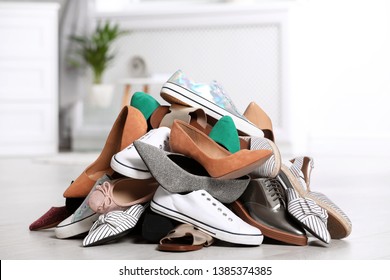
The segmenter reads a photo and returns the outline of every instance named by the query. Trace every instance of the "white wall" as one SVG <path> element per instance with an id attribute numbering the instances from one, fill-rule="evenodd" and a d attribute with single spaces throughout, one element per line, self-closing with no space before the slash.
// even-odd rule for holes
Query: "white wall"
<path id="1" fill-rule="evenodd" d="M 353 155 L 361 154 L 372 155 L 390 155 L 390 0 L 297 0 L 292 6 L 290 13 L 290 87 L 294 128 L 295 153 L 326 154 Z"/>
<path id="2" fill-rule="evenodd" d="M 278 143 L 289 148 L 288 116 L 285 112 L 283 100 L 288 93 L 285 86 L 286 75 L 284 69 L 286 47 L 285 42 L 285 27 L 288 5 L 281 3 L 277 4 L 249 5 L 228 4 L 218 5 L 184 5 L 168 6 L 157 3 L 149 6 L 135 6 L 129 10 L 112 13 L 96 13 L 94 20 L 110 19 L 117 22 L 122 28 L 132 31 L 128 35 L 117 41 L 114 47 L 117 55 L 115 61 L 105 74 L 105 81 L 117 84 L 114 100 L 121 100 L 123 86 L 117 80 L 132 76 L 135 71 L 131 67 L 131 61 L 134 56 L 142 57 L 146 64 L 146 74 L 164 74 L 167 78 L 179 68 L 196 81 L 205 82 L 216 80 L 223 85 L 240 111 L 243 112 L 252 100 L 257 103 L 272 117 Z M 86 131 L 86 127 L 98 126 L 102 131 L 102 125 L 107 123 L 107 131 L 102 135 L 106 136 L 113 120 L 100 110 L 84 110 L 85 120 L 75 134 L 74 143 L 80 143 L 80 135 Z M 149 93 L 159 100 L 162 83 L 152 87 Z M 119 106 L 111 103 L 112 116 L 116 116 Z M 132 87 L 132 93 L 136 88 Z"/>
<path id="3" fill-rule="evenodd" d="M 293 154 L 334 154 L 351 156 L 360 153 L 367 155 L 390 155 L 390 113 L 388 109 L 390 102 L 390 37 L 390 0 L 296 0 L 290 1 L 289 42 L 288 46 L 289 64 L 289 87 L 291 107 L 290 111 L 291 117 L 293 145 Z"/>
<path id="4" fill-rule="evenodd" d="M 367 155 L 390 155 L 390 112 L 388 108 L 390 103 L 390 23 L 390 0 L 296 0 L 290 1 L 289 42 L 288 48 L 289 62 L 289 87 L 291 107 L 290 112 L 293 126 L 291 130 L 294 146 L 293 154 L 326 154 L 353 155 L 360 153 Z"/>

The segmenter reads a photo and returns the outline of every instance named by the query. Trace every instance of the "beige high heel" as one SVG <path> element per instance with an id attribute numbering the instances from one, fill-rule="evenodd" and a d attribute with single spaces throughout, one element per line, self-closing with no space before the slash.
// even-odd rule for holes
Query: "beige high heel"
<path id="1" fill-rule="evenodd" d="M 258 105 L 254 102 L 251 102 L 247 107 L 243 115 L 251 122 L 263 131 L 264 135 L 264 137 L 274 142 L 275 142 L 275 138 L 274 136 L 272 122 L 270 118 L 264 110 Z"/>

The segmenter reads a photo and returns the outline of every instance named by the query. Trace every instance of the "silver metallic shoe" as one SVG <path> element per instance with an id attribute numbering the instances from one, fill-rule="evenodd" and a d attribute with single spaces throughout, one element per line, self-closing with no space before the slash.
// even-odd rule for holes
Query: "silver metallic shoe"
<path id="1" fill-rule="evenodd" d="M 264 132 L 251 122 L 240 113 L 228 95 L 219 83 L 215 81 L 209 84 L 199 83 L 194 81 L 188 77 L 180 70 L 177 70 L 168 80 L 163 86 L 160 93 L 161 97 L 166 101 L 172 104 L 179 104 L 203 109 L 209 117 L 217 120 L 226 115 L 231 116 L 237 128 L 237 129 L 242 135 L 264 137 Z"/>

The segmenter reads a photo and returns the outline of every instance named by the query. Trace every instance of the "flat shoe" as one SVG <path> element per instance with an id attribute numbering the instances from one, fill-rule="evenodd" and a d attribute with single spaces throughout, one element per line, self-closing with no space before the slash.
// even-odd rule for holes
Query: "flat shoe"
<path id="1" fill-rule="evenodd" d="M 72 214 L 67 210 L 68 209 L 64 206 L 60 207 L 52 207 L 44 214 L 30 225 L 29 228 L 32 231 L 41 230 L 55 227 L 64 220 Z"/>
<path id="2" fill-rule="evenodd" d="M 326 210 L 319 206 L 316 202 L 309 198 L 301 197 L 294 187 L 294 183 L 290 180 L 291 174 L 286 166 L 283 163 L 282 166 L 281 171 L 277 178 L 283 186 L 284 186 L 287 198 L 287 209 L 291 216 L 299 223 L 310 233 L 324 243 L 329 244 L 331 240 L 330 234 L 327 228 L 328 214 Z"/>
<path id="3" fill-rule="evenodd" d="M 314 160 L 310 157 L 297 157 L 287 162 L 284 166 L 285 173 L 289 178 L 298 194 L 302 197 L 310 199 L 327 211 L 328 215 L 328 224 L 327 226 L 332 239 L 341 239 L 350 235 L 352 230 L 352 222 L 343 210 L 324 194 L 320 192 L 315 192 L 310 189 L 310 179 L 311 173 L 314 167 Z"/>
<path id="4" fill-rule="evenodd" d="M 57 238 L 62 239 L 73 237 L 82 234 L 87 233 L 91 227 L 98 218 L 99 215 L 89 207 L 88 202 L 91 195 L 93 193 L 97 186 L 102 184 L 106 181 L 112 180 L 109 176 L 105 175 L 96 181 L 94 186 L 88 195 L 77 209 L 67 218 L 60 223 L 55 227 L 55 234 Z"/>
<path id="5" fill-rule="evenodd" d="M 294 189 L 290 188 L 286 190 L 288 203 L 288 211 L 291 215 L 296 221 L 300 222 L 303 227 L 314 236 L 329 245 L 331 238 L 329 231 L 327 229 L 327 224 L 328 216 L 327 211 L 319 206 L 312 200 L 308 198 L 304 198 L 300 197 Z"/>
<path id="6" fill-rule="evenodd" d="M 168 233 L 165 237 L 160 240 L 160 244 L 158 246 L 158 250 L 163 251 L 180 252 L 193 251 L 198 250 L 211 245 L 214 241 L 213 237 L 201 231 L 192 225 L 188 224 L 181 224 L 176 227 Z"/>
<path id="7" fill-rule="evenodd" d="M 118 210 L 123 211 L 136 204 L 142 204 L 150 201 L 152 198 L 159 184 L 153 178 L 141 180 L 125 177 L 123 178 L 104 182 L 100 185 L 96 186 L 96 188 L 90 195 L 88 202 L 88 204 L 92 211 L 100 214 L 104 214 L 109 212 Z"/>
<path id="8" fill-rule="evenodd" d="M 108 242 L 115 241 L 125 236 L 135 227 L 144 211 L 146 207 L 142 205 L 138 204 L 132 206 L 124 211 L 114 211 L 104 214 L 100 215 L 97 221 L 93 225 L 90 230 L 88 234 L 83 241 L 83 246 L 86 247 L 94 246 L 104 244 Z"/>
<path id="9" fill-rule="evenodd" d="M 261 245 L 263 241 L 263 236 L 260 230 L 246 223 L 223 204 L 215 199 L 204 190 L 195 191 L 184 194 L 171 193 L 159 186 L 150 204 L 151 210 L 157 213 L 171 218 L 183 223 L 191 224 L 197 228 L 217 239 L 232 243 L 246 245 Z"/>

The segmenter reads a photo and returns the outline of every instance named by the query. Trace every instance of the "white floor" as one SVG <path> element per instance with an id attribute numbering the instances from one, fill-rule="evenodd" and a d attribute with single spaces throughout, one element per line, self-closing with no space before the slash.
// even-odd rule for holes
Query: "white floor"
<path id="1" fill-rule="evenodd" d="M 304 247 L 265 243 L 258 247 L 229 246 L 225 244 L 216 245 L 193 252 L 178 253 L 157 252 L 155 244 L 148 244 L 135 236 L 126 237 L 115 243 L 87 248 L 81 246 L 82 239 L 57 240 L 52 229 L 32 232 L 28 228 L 30 224 L 52 206 L 61 206 L 65 203 L 62 194 L 72 179 L 76 177 L 95 158 L 95 154 L 64 154 L 56 157 L 24 158 L 0 158 L 0 260 L 7 260 L 168 260 L 336 260 L 390 260 L 390 158 L 370 157 L 365 158 L 321 157 L 315 158 L 315 168 L 312 174 L 312 190 L 323 192 L 342 208 L 349 216 L 353 223 L 353 233 L 344 240 L 332 240 L 330 245 L 324 246 L 311 238 L 309 245 Z"/>

